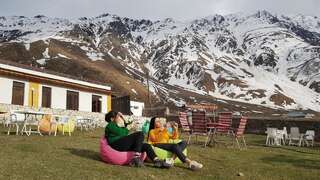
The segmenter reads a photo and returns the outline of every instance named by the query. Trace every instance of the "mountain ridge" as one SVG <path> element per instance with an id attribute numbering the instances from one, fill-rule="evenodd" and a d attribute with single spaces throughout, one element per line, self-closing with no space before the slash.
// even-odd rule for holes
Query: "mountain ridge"
<path id="1" fill-rule="evenodd" d="M 97 80 L 116 83 L 115 89 L 123 93 L 127 92 L 132 96 L 145 101 L 146 93 L 147 77 L 150 76 L 150 88 L 156 101 L 164 103 L 173 103 L 178 106 L 187 103 L 198 103 L 195 97 L 186 97 L 167 87 L 176 87 L 199 95 L 275 108 L 294 109 L 300 108 L 320 111 L 320 76 L 319 72 L 320 64 L 320 20 L 316 17 L 299 15 L 295 16 L 275 15 L 266 11 L 259 11 L 251 14 L 241 13 L 226 15 L 214 15 L 188 21 L 177 21 L 170 18 L 154 21 L 142 19 L 138 20 L 114 15 L 106 14 L 90 18 L 83 17 L 76 20 L 71 20 L 38 16 L 31 18 L 17 16 L 13 17 L 0 17 L 0 58 L 6 59 L 63 72 L 68 74 L 68 67 L 65 70 L 53 67 L 69 63 L 79 67 L 79 72 L 71 73 Z M 123 74 L 120 82 L 107 78 L 107 67 L 114 67 L 113 77 L 117 77 L 117 73 Z M 20 54 L 15 57 L 11 54 Z M 128 87 L 130 83 L 135 86 Z"/>

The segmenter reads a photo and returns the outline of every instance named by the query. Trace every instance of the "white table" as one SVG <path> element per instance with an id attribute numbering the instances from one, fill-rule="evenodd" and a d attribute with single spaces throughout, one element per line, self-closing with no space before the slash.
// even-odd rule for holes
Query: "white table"
<path id="1" fill-rule="evenodd" d="M 15 113 L 22 114 L 24 114 L 25 118 L 24 122 L 23 127 L 21 130 L 21 134 L 26 133 L 29 137 L 31 134 L 32 133 L 36 133 L 42 136 L 41 132 L 40 131 L 40 121 L 37 117 L 37 116 L 41 116 L 41 120 L 42 119 L 44 115 L 49 115 L 52 113 L 48 113 L 36 111 L 15 111 Z M 33 131 L 31 127 L 32 125 L 36 125 L 37 126 L 37 130 Z M 29 130 L 27 130 L 27 126 L 31 126 L 29 128 Z"/>
<path id="2" fill-rule="evenodd" d="M 90 118 L 81 118 L 83 117 L 80 118 L 76 120 L 77 126 L 80 126 L 82 132 L 83 127 L 85 130 L 89 130 L 90 128 L 94 128 L 93 126 L 94 120 Z"/>

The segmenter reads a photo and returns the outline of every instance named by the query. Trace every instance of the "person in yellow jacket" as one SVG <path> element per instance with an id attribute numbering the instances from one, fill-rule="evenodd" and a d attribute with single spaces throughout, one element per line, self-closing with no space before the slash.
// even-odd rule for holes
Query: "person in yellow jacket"
<path id="1" fill-rule="evenodd" d="M 171 159 L 167 161 L 169 163 L 173 165 L 173 161 L 177 156 L 183 163 L 187 164 L 190 169 L 195 170 L 200 169 L 204 166 L 202 164 L 190 159 L 183 154 L 184 149 L 188 146 L 187 145 L 186 141 L 182 141 L 178 143 L 170 143 L 170 139 L 174 140 L 179 138 L 178 128 L 178 124 L 176 123 L 172 123 L 172 130 L 161 125 L 160 119 L 156 117 L 153 117 L 150 122 L 148 137 L 148 143 L 151 144 L 156 147 L 172 152 L 172 153 L 176 155 Z"/>

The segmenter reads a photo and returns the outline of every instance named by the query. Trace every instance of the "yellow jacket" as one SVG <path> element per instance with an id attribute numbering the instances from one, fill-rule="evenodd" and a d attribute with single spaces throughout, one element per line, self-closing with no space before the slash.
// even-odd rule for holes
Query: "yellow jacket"
<path id="1" fill-rule="evenodd" d="M 168 129 L 163 129 L 162 132 L 160 128 L 154 128 L 156 129 L 152 129 L 149 133 L 148 143 L 152 144 L 163 143 L 168 143 L 170 139 L 178 139 L 179 134 L 178 133 L 178 129 L 174 129 L 172 135 L 166 130 Z"/>

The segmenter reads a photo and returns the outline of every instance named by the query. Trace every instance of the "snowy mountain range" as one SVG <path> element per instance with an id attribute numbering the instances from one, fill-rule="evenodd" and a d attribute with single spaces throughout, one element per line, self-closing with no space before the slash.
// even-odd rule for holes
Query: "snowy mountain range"
<path id="1" fill-rule="evenodd" d="M 0 17 L 0 58 L 91 79 L 112 83 L 115 91 L 121 94 L 127 93 L 138 99 L 146 101 L 147 93 L 147 77 L 149 77 L 150 88 L 156 101 L 163 103 L 173 103 L 178 106 L 187 103 L 220 101 L 224 103 L 237 102 L 251 104 L 271 108 L 296 109 L 300 108 L 320 111 L 320 21 L 318 17 L 299 15 L 275 15 L 263 10 L 252 14 L 239 13 L 222 16 L 216 15 L 183 22 L 172 19 L 153 21 L 142 19 L 138 20 L 106 14 L 91 18 L 84 17 L 77 19 L 71 19 L 51 18 L 39 15 L 34 17 L 15 16 L 5 17 Z"/>

